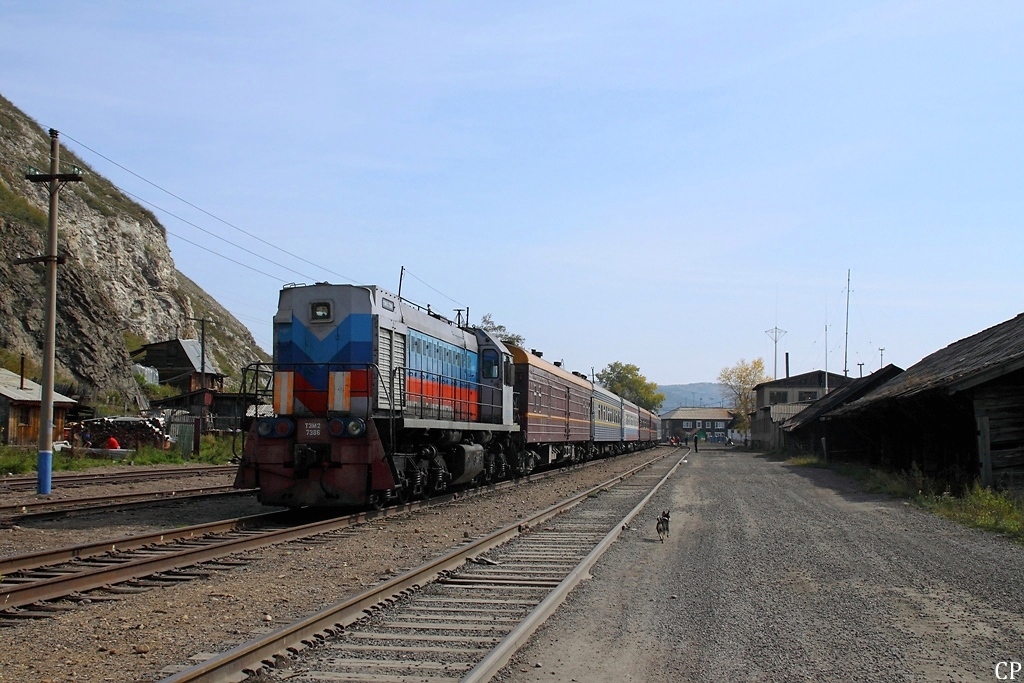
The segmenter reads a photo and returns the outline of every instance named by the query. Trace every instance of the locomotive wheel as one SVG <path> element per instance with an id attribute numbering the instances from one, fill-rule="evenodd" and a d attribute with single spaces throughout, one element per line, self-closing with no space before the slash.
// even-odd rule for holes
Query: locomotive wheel
<path id="1" fill-rule="evenodd" d="M 374 510 L 380 511 L 384 506 L 384 496 L 382 492 L 376 492 L 370 495 L 370 503 Z"/>
<path id="2" fill-rule="evenodd" d="M 411 491 L 409 486 L 406 484 L 399 487 L 396 492 L 397 499 L 402 505 L 409 503 L 411 499 Z"/>

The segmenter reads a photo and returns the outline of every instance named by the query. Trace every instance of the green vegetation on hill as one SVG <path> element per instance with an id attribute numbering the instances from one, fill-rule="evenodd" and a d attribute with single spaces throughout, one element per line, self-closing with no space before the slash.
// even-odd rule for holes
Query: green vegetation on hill
<path id="1" fill-rule="evenodd" d="M 15 194 L 4 182 L 0 182 L 0 216 L 9 220 L 25 224 L 42 231 L 46 230 L 48 223 L 47 214 L 32 206 L 25 198 Z"/>

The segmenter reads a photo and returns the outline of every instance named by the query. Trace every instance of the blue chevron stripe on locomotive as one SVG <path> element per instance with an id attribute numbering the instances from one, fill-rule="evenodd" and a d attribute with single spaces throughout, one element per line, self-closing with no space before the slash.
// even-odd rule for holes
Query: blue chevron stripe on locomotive
<path id="1" fill-rule="evenodd" d="M 328 364 L 337 364 L 331 369 L 339 370 L 372 364 L 372 314 L 352 313 L 332 328 L 327 329 L 325 337 L 320 338 L 294 315 L 290 323 L 276 323 L 275 328 L 275 361 L 279 369 L 291 369 L 303 377 L 312 389 L 326 391 L 328 387 Z M 325 331 L 319 325 L 318 331 Z"/>

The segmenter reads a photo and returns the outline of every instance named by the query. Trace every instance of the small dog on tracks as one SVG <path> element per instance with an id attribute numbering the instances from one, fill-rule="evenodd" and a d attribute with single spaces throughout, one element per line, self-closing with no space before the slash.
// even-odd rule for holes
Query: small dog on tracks
<path id="1" fill-rule="evenodd" d="M 663 510 L 657 519 L 656 529 L 662 543 L 669 534 L 670 516 L 670 510 Z"/>

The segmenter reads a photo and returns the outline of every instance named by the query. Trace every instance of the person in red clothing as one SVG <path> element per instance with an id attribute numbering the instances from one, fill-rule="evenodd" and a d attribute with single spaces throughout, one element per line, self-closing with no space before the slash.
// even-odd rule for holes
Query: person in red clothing
<path id="1" fill-rule="evenodd" d="M 109 450 L 120 449 L 120 445 L 116 438 L 112 435 L 105 441 L 105 448 Z"/>

